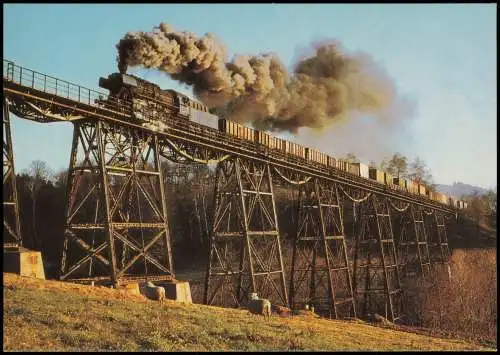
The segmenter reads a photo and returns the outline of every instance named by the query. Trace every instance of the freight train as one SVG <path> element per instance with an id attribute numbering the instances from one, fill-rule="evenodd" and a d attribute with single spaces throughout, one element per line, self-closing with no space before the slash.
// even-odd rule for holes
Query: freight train
<path id="1" fill-rule="evenodd" d="M 364 178 L 376 181 L 388 188 L 426 197 L 437 202 L 460 209 L 467 209 L 467 202 L 455 199 L 439 192 L 430 191 L 425 185 L 407 178 L 395 177 L 388 173 L 362 163 L 352 163 L 342 159 L 336 158 L 312 148 L 302 146 L 298 144 L 243 125 L 239 123 L 212 115 L 199 113 L 208 113 L 208 107 L 174 90 L 164 90 L 155 84 L 129 74 L 114 73 L 105 78 L 99 78 L 99 86 L 109 91 L 109 98 L 101 99 L 97 102 L 104 106 L 128 111 L 135 122 L 151 129 L 162 130 L 167 118 L 192 121 L 210 129 L 216 129 L 233 138 L 255 144 L 258 149 L 270 152 L 279 151 L 287 155 L 331 170 L 332 168 Z"/>

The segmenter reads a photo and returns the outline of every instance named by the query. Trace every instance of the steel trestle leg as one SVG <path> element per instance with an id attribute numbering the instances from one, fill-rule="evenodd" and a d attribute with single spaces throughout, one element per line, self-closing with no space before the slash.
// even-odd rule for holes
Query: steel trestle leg
<path id="1" fill-rule="evenodd" d="M 301 308 L 306 304 L 314 305 L 316 312 L 326 316 L 335 318 L 356 317 L 351 277 L 348 261 L 344 232 L 342 209 L 336 184 L 327 184 L 315 179 L 313 183 L 302 187 L 299 194 L 297 232 L 294 242 L 290 283 L 290 297 L 292 308 Z"/>
<path id="2" fill-rule="evenodd" d="M 364 315 L 377 313 L 385 316 L 392 322 L 399 320 L 402 315 L 402 292 L 399 273 L 399 266 L 394 243 L 389 206 L 387 200 L 373 195 L 362 206 L 359 227 L 356 236 L 355 259 L 356 257 L 355 281 L 358 305 Z"/>
<path id="3" fill-rule="evenodd" d="M 288 296 L 286 288 L 275 202 L 270 168 L 268 164 L 260 164 L 238 158 L 219 163 L 217 167 L 214 200 L 215 206 L 204 292 L 204 304 L 239 307 L 247 303 L 248 292 L 257 292 L 259 297 L 268 298 L 275 304 L 288 305 Z"/>
<path id="4" fill-rule="evenodd" d="M 4 221 L 3 238 L 3 243 L 4 247 L 17 247 L 22 246 L 22 240 L 19 217 L 19 209 L 16 184 L 16 177 L 15 173 L 12 141 L 10 124 L 9 105 L 9 101 L 4 97 L 3 118 L 3 216 Z"/>
<path id="5" fill-rule="evenodd" d="M 81 282 L 101 281 L 105 283 L 115 284 L 148 280 L 165 280 L 173 277 L 172 255 L 166 208 L 166 197 L 163 178 L 159 160 L 159 150 L 157 137 L 130 129 L 120 128 L 95 121 L 84 121 L 75 124 L 68 176 L 66 219 L 63 250 L 61 261 L 60 279 Z"/>

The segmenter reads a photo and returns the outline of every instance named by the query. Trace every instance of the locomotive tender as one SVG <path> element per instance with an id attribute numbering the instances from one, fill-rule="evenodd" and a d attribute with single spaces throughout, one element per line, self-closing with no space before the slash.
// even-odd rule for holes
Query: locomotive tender
<path id="1" fill-rule="evenodd" d="M 267 150 L 277 150 L 287 154 L 324 167 L 333 168 L 358 176 L 376 181 L 387 186 L 387 188 L 424 196 L 435 201 L 460 209 L 467 208 L 467 202 L 457 200 L 442 193 L 429 191 L 426 186 L 415 181 L 398 177 L 394 177 L 390 174 L 376 169 L 362 163 L 351 163 L 342 159 L 338 159 L 312 148 L 306 147 L 271 135 L 265 132 L 250 128 L 236 122 L 211 115 L 198 113 L 208 113 L 208 107 L 174 90 L 164 90 L 155 84 L 130 74 L 114 73 L 105 78 L 99 78 L 99 86 L 109 91 L 110 100 L 99 100 L 100 105 L 127 110 L 132 113 L 132 117 L 137 123 L 154 130 L 163 130 L 166 118 L 172 118 L 192 121 L 212 129 L 216 129 L 234 138 L 254 143 Z"/>

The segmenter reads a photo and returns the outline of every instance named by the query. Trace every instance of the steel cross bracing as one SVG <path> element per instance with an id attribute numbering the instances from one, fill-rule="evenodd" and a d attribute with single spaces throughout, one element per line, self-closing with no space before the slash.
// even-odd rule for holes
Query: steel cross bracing
<path id="1" fill-rule="evenodd" d="M 288 301 L 278 225 L 270 165 L 257 163 L 237 158 L 218 163 L 216 174 L 216 183 L 214 197 L 214 214 L 204 292 L 204 303 L 226 306 L 240 306 L 246 304 L 249 292 L 257 292 L 259 297 L 268 298 L 275 304 L 288 305 Z"/>
<path id="2" fill-rule="evenodd" d="M 292 259 L 292 267 L 290 279 L 290 297 L 291 307 L 295 309 L 302 309 L 305 304 L 313 305 L 317 313 L 336 318 L 356 317 L 352 285 L 344 235 L 342 207 L 337 184 L 330 184 L 314 179 L 313 183 L 303 184 L 299 190 L 298 219 Z"/>
<path id="3" fill-rule="evenodd" d="M 429 252 L 422 208 L 417 205 L 409 204 L 406 209 L 399 214 L 395 213 L 396 217 L 395 229 L 396 241 L 396 247 L 402 278 L 413 277 L 419 275 L 426 277 L 430 275 L 431 267 L 431 262 Z"/>
<path id="4" fill-rule="evenodd" d="M 84 282 L 99 281 L 114 284 L 135 280 L 144 276 L 148 279 L 167 279 L 173 276 L 171 247 L 167 216 L 165 191 L 159 161 L 159 147 L 157 137 L 143 132 L 124 127 L 117 127 L 98 120 L 88 120 L 75 123 L 68 179 L 67 202 L 63 254 L 61 261 L 60 279 Z"/>
<path id="5" fill-rule="evenodd" d="M 13 247 L 22 246 L 22 241 L 20 227 L 16 180 L 14 165 L 12 142 L 10 126 L 9 105 L 7 98 L 4 98 L 3 117 L 3 216 L 3 243 L 4 247 Z"/>
<path id="6" fill-rule="evenodd" d="M 431 262 L 435 269 L 436 275 L 441 278 L 451 279 L 450 258 L 445 222 L 445 218 L 443 214 L 437 211 L 425 212 L 424 210 L 424 218 L 426 221 L 429 249 Z"/>
<path id="7" fill-rule="evenodd" d="M 355 236 L 354 267 L 353 288 L 356 293 L 357 312 L 364 315 L 377 313 L 384 316 L 394 323 L 402 317 L 402 292 L 400 280 L 398 259 L 396 253 L 393 237 L 389 204 L 387 199 L 372 195 L 360 207 L 360 220 Z"/>
<path id="8" fill-rule="evenodd" d="M 375 181 L 352 175 L 334 168 L 330 168 L 302 160 L 284 153 L 276 151 L 271 152 L 261 149 L 258 145 L 251 142 L 236 139 L 216 130 L 208 128 L 203 128 L 199 125 L 176 117 L 170 117 L 164 119 L 168 127 L 164 132 L 156 132 L 132 122 L 130 112 L 125 109 L 113 110 L 103 108 L 93 101 L 106 94 L 89 89 L 18 66 L 11 62 L 4 60 L 4 95 L 12 99 L 11 111 L 21 117 L 42 122 L 71 121 L 92 118 L 101 120 L 121 126 L 130 127 L 158 135 L 160 145 L 168 145 L 170 140 L 192 147 L 198 147 L 206 152 L 216 152 L 216 155 L 230 155 L 272 165 L 272 166 L 353 187 L 406 202 L 410 202 L 447 213 L 455 213 L 453 208 L 420 196 L 401 191 L 388 189 L 385 185 Z"/>

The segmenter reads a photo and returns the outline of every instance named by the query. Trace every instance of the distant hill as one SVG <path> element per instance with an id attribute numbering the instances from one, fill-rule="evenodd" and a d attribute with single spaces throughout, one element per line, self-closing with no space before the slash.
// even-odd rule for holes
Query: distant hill
<path id="1" fill-rule="evenodd" d="M 436 190 L 447 195 L 452 196 L 459 198 L 464 195 L 470 195 L 476 193 L 479 195 L 483 195 L 487 193 L 487 190 L 483 188 L 459 182 L 455 182 L 453 185 L 449 185 L 439 184 L 436 185 Z"/>

